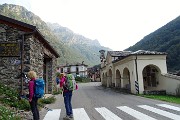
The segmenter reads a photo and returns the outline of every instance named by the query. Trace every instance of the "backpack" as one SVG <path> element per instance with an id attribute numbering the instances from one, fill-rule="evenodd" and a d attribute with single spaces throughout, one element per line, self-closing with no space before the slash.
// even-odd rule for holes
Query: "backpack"
<path id="1" fill-rule="evenodd" d="M 57 76 L 56 80 L 57 86 L 60 82 L 60 81 L 58 77 Z"/>
<path id="2" fill-rule="evenodd" d="M 71 91 L 76 90 L 76 86 L 77 86 L 75 79 L 74 81 L 74 76 L 71 74 L 67 74 L 64 86 L 67 90 Z"/>
<path id="3" fill-rule="evenodd" d="M 35 86 L 34 92 L 34 96 L 38 98 L 42 98 L 44 95 L 44 89 L 45 83 L 43 79 L 42 78 L 38 78 L 40 79 L 36 79 L 34 82 Z"/>

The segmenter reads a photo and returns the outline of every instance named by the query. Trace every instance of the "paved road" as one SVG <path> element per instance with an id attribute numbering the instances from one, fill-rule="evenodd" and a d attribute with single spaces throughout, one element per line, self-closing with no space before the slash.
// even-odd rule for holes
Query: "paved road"
<path id="1" fill-rule="evenodd" d="M 79 90 L 75 91 L 73 94 L 72 102 L 74 115 L 74 120 L 138 120 L 170 120 L 172 119 L 176 120 L 180 120 L 180 105 L 174 104 L 169 103 L 150 99 L 118 92 L 118 91 L 111 90 L 110 88 L 105 88 L 101 87 L 101 83 L 97 82 L 93 82 L 95 83 L 87 83 L 79 84 Z M 41 118 L 45 120 L 64 120 L 62 119 L 65 115 L 65 111 L 63 99 L 62 95 L 58 95 L 56 96 L 57 100 L 56 103 L 46 106 L 54 110 L 47 112 L 44 108 L 41 112 Z"/>

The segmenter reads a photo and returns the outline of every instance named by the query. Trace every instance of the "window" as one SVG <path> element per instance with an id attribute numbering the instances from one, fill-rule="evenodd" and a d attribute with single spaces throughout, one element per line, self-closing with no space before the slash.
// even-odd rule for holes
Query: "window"
<path id="1" fill-rule="evenodd" d="M 79 67 L 76 67 L 76 73 L 80 74 L 79 73 Z"/>
<path id="2" fill-rule="evenodd" d="M 146 70 L 144 73 L 145 76 L 148 78 L 146 79 L 147 81 L 148 86 L 151 87 L 156 87 L 157 85 L 156 81 L 157 82 L 156 78 L 156 74 L 157 70 L 154 68 L 150 66 L 148 66 L 147 65 Z M 146 75 L 145 75 L 145 74 L 146 74 Z"/>
<path id="3" fill-rule="evenodd" d="M 71 72 L 70 68 L 67 68 L 67 71 L 70 72 Z"/>
<path id="4" fill-rule="evenodd" d="M 63 68 L 61 68 L 61 73 L 63 73 Z"/>

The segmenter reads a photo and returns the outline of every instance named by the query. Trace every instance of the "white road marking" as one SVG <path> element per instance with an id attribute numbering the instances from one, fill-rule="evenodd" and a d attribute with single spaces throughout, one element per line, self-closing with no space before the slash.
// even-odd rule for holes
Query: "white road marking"
<path id="1" fill-rule="evenodd" d="M 180 111 L 180 108 L 178 107 L 173 106 L 166 104 L 156 104 L 159 106 L 163 107 L 174 110 L 179 111 Z"/>
<path id="2" fill-rule="evenodd" d="M 52 109 L 52 111 L 48 111 L 43 120 L 59 120 L 61 111 L 61 109 Z"/>
<path id="3" fill-rule="evenodd" d="M 150 111 L 161 115 L 169 118 L 175 120 L 180 120 L 180 116 L 169 112 L 165 111 L 155 108 L 145 105 L 138 105 L 138 107 L 145 109 Z"/>
<path id="4" fill-rule="evenodd" d="M 104 107 L 100 107 L 102 108 L 95 108 L 105 119 L 106 120 L 123 120 L 120 118 L 116 115 L 110 111 L 106 108 Z"/>
<path id="5" fill-rule="evenodd" d="M 156 120 L 156 119 L 151 117 L 147 115 L 137 111 L 129 107 L 125 106 L 119 106 L 121 107 L 116 107 L 119 109 L 134 117 L 138 119 L 139 120 Z"/>
<path id="6" fill-rule="evenodd" d="M 75 108 L 77 109 L 73 109 L 74 120 L 90 120 L 90 119 L 87 114 L 85 110 L 83 109 L 85 108 Z"/>
<path id="7" fill-rule="evenodd" d="M 156 119 L 138 111 L 126 106 L 118 106 L 120 107 L 116 107 L 119 109 L 134 117 L 139 120 L 156 120 Z M 146 105 L 138 105 L 138 107 L 142 108 L 155 113 L 169 118 L 175 120 L 180 120 L 180 115 L 177 115 L 163 110 L 159 109 Z M 105 107 L 101 107 L 99 108 L 95 108 L 98 113 L 100 113 L 105 120 L 123 120 Z M 84 108 L 75 108 L 77 109 L 73 109 L 74 119 L 75 120 L 90 120 L 90 119 Z M 60 118 L 61 109 L 53 109 L 52 111 L 48 111 L 43 120 L 59 120 Z M 171 105 L 165 104 L 157 104 L 157 106 L 159 106 L 173 110 L 180 111 L 180 108 Z"/>

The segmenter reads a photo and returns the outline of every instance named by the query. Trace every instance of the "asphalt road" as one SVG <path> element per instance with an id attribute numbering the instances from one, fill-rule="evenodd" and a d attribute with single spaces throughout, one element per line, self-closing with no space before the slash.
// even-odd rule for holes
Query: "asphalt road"
<path id="1" fill-rule="evenodd" d="M 180 105 L 165 102 L 141 97 L 124 93 L 113 90 L 109 88 L 105 88 L 101 86 L 101 83 L 97 82 L 94 82 L 90 83 L 84 83 L 78 84 L 79 88 L 78 90 L 73 93 L 72 102 L 73 109 L 74 115 L 74 120 L 138 120 L 172 120 L 170 119 L 180 120 Z M 42 108 L 41 115 L 41 119 L 44 120 L 48 119 L 51 120 L 62 120 L 65 115 L 65 111 L 63 97 L 62 95 L 58 95 L 56 96 L 57 100 L 54 104 L 46 105 L 53 110 L 52 114 L 43 109 Z"/>

